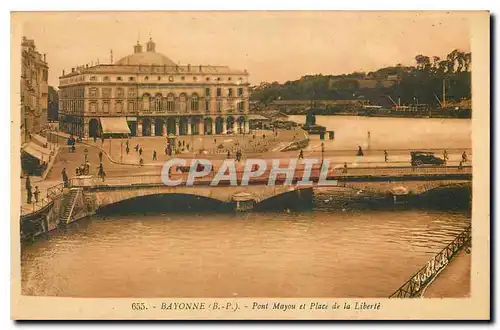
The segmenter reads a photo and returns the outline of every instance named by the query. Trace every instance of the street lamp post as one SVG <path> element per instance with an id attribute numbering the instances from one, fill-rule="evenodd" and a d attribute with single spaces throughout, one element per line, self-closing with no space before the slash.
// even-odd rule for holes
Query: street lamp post
<path id="1" fill-rule="evenodd" d="M 324 142 L 322 142 L 321 145 L 321 163 L 323 163 L 324 159 Z"/>

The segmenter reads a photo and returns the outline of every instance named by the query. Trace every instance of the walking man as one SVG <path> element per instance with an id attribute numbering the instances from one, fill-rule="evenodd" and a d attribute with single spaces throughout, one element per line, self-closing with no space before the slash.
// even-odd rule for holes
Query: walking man
<path id="1" fill-rule="evenodd" d="M 299 153 L 299 155 L 298 159 L 304 159 L 303 150 L 301 149 Z"/>
<path id="2" fill-rule="evenodd" d="M 347 174 L 347 163 L 345 162 L 344 164 L 343 173 L 346 174 Z"/>
<path id="3" fill-rule="evenodd" d="M 66 172 L 66 170 L 67 169 L 63 168 L 62 172 L 61 172 L 64 185 L 65 188 L 69 187 L 68 186 L 68 176 Z"/>
<path id="4" fill-rule="evenodd" d="M 142 153 L 143 151 L 141 146 L 139 149 L 139 155 L 142 156 Z"/>
<path id="5" fill-rule="evenodd" d="M 128 155 L 130 150 L 128 145 L 127 143 L 126 150 L 126 154 Z"/>
<path id="6" fill-rule="evenodd" d="M 102 151 L 99 151 L 98 158 L 99 156 L 99 162 L 102 163 L 102 158 L 103 154 Z"/>
<path id="7" fill-rule="evenodd" d="M 448 159 L 448 155 L 447 150 L 444 150 L 443 154 L 443 158 L 445 162 L 446 163 Z"/>
<path id="8" fill-rule="evenodd" d="M 388 154 L 387 150 L 384 150 L 384 161 L 387 162 L 388 162 Z"/>
<path id="9" fill-rule="evenodd" d="M 35 189 L 33 193 L 35 200 L 36 204 L 39 200 L 39 195 L 40 191 L 38 190 L 38 186 L 35 186 Z"/>
<path id="10" fill-rule="evenodd" d="M 467 162 L 467 154 L 465 150 L 462 155 L 462 160 L 464 163 Z"/>
<path id="11" fill-rule="evenodd" d="M 157 160 L 157 154 L 155 150 L 153 152 L 153 161 Z"/>

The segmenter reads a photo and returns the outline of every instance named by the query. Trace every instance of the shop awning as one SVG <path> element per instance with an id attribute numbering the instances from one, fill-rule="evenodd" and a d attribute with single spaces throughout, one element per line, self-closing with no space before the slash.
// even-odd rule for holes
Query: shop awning
<path id="1" fill-rule="evenodd" d="M 50 150 L 49 150 L 38 145 L 32 142 L 30 142 L 23 148 L 23 152 L 25 152 L 30 155 L 42 161 L 48 162 L 49 160 L 50 154 Z"/>
<path id="2" fill-rule="evenodd" d="M 107 134 L 131 134 L 130 130 L 127 123 L 126 117 L 116 117 L 112 118 L 100 118 L 100 121 L 102 129 L 102 133 Z"/>
<path id="3" fill-rule="evenodd" d="M 44 137 L 38 134 L 31 134 L 31 137 L 33 141 L 41 146 L 47 145 L 48 143 L 47 139 Z"/>
<path id="4" fill-rule="evenodd" d="M 266 121 L 264 120 L 270 121 L 270 119 L 261 115 L 249 115 L 247 116 L 248 120 L 259 120 Z"/>

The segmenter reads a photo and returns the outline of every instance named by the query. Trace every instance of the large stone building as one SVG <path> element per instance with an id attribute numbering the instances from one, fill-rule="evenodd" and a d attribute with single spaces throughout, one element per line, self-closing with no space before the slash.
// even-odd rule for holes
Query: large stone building
<path id="1" fill-rule="evenodd" d="M 181 135 L 203 135 L 245 133 L 249 131 L 248 116 L 248 74 L 246 70 L 235 70 L 225 66 L 195 65 L 178 65 L 167 57 L 156 52 L 154 42 L 150 39 L 146 45 L 146 52 L 138 42 L 133 47 L 134 53 L 109 64 L 86 65 L 74 68 L 60 77 L 59 110 L 59 121 L 60 129 L 78 136 L 89 137 L 104 135 L 158 136 L 170 134 Z"/>
<path id="2" fill-rule="evenodd" d="M 30 134 L 37 133 L 46 125 L 47 119 L 48 97 L 48 66 L 46 60 L 46 55 L 38 52 L 36 48 L 34 40 L 23 37 L 22 41 L 21 74 L 21 84 L 20 88 L 21 100 L 21 138 L 23 143 L 29 140 Z"/>

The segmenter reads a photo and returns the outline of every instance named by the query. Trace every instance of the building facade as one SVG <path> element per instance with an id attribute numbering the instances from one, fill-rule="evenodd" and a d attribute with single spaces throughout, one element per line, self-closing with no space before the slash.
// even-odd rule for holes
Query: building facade
<path id="1" fill-rule="evenodd" d="M 86 65 L 74 68 L 60 77 L 59 108 L 59 125 L 61 130 L 81 137 L 92 137 L 104 134 L 128 134 L 132 136 L 197 135 L 244 133 L 249 132 L 248 115 L 248 71 L 235 70 L 225 66 L 193 65 L 178 65 L 167 57 L 155 51 L 156 44 L 150 39 L 144 52 L 138 41 L 134 48 L 134 53 L 109 64 Z"/>
<path id="2" fill-rule="evenodd" d="M 46 60 L 46 55 L 38 52 L 36 48 L 34 40 L 23 37 L 22 41 L 21 74 L 21 84 L 20 88 L 21 100 L 21 140 L 23 143 L 29 140 L 30 133 L 37 133 L 46 125 L 47 121 L 48 95 L 48 66 Z"/>

